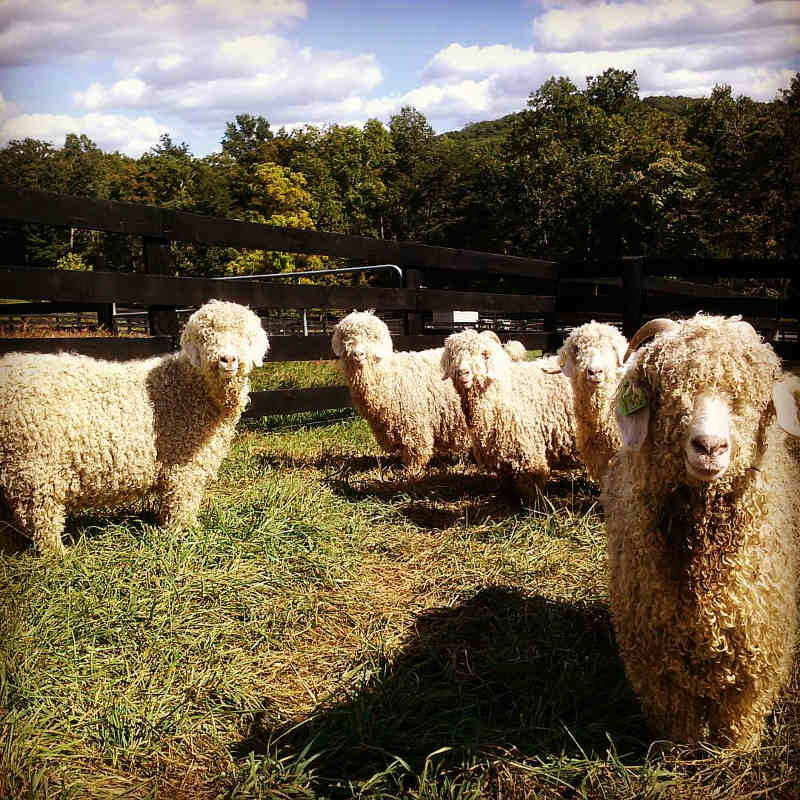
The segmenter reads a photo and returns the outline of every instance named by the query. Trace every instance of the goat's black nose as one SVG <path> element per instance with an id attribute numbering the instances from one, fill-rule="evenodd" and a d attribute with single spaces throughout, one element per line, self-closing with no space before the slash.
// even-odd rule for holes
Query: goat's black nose
<path id="1" fill-rule="evenodd" d="M 702 434 L 692 438 L 691 443 L 692 447 L 699 453 L 706 456 L 716 456 L 726 451 L 729 447 L 728 440 L 722 436 Z"/>

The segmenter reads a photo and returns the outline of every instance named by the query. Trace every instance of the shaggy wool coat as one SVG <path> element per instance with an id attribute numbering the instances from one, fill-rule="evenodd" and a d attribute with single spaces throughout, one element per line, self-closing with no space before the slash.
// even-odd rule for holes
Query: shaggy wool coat
<path id="1" fill-rule="evenodd" d="M 613 621 L 626 672 L 657 734 L 681 742 L 706 741 L 725 746 L 756 747 L 775 698 L 788 680 L 797 637 L 798 545 L 798 484 L 785 433 L 776 426 L 770 389 L 780 372 L 779 359 L 750 326 L 738 320 L 699 316 L 660 336 L 639 352 L 624 380 L 645 391 L 649 405 L 643 412 L 649 426 L 641 450 L 622 450 L 612 458 L 601 494 L 608 528 L 609 590 Z M 728 469 L 720 479 L 705 484 L 688 476 L 683 452 L 696 396 L 708 392 L 723 399 L 730 411 L 732 454 Z"/>
<path id="2" fill-rule="evenodd" d="M 368 423 L 378 443 L 386 452 L 398 454 L 410 471 L 417 472 L 425 468 L 435 454 L 465 455 L 469 453 L 470 441 L 459 400 L 451 384 L 442 380 L 440 370 L 441 348 L 417 352 L 394 352 L 389 331 L 384 322 L 370 312 L 351 312 L 336 326 L 332 339 L 332 346 L 348 384 L 354 407 Z"/>
<path id="3" fill-rule="evenodd" d="M 260 365 L 268 343 L 257 316 L 240 305 L 212 301 L 192 315 L 182 337 L 182 351 L 162 357 L 122 363 L 69 354 L 50 355 L 18 353 L 0 358 L 0 494 L 3 518 L 34 542 L 38 550 L 59 551 L 66 515 L 84 508 L 119 506 L 135 500 L 153 500 L 159 524 L 179 527 L 193 523 L 207 482 L 214 478 L 231 442 L 236 424 L 248 400 L 248 375 L 254 365 Z"/>
<path id="4" fill-rule="evenodd" d="M 446 340 L 442 361 L 443 374 L 452 380 L 459 397 L 472 440 L 474 454 L 482 468 L 512 480 L 520 494 L 527 499 L 534 499 L 549 478 L 552 469 L 570 469 L 580 465 L 576 446 L 572 388 L 568 380 L 560 373 L 548 374 L 536 362 L 513 362 L 499 344 L 471 329 L 450 335 Z M 465 387 L 458 376 L 466 369 L 472 377 L 471 386 Z"/>
<path id="5" fill-rule="evenodd" d="M 559 351 L 559 362 L 564 372 L 570 379 L 573 389 L 577 449 L 590 477 L 599 484 L 605 475 L 610 460 L 620 447 L 621 441 L 613 410 L 613 401 L 622 372 L 622 364 L 627 348 L 627 339 L 612 325 L 592 321 L 577 328 L 571 333 Z M 602 379 L 598 384 L 589 380 L 587 370 L 590 365 L 603 367 Z"/>

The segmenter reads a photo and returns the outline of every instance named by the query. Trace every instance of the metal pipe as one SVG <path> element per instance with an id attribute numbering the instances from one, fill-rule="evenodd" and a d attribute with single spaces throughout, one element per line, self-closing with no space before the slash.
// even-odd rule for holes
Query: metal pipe
<path id="1" fill-rule="evenodd" d="M 213 280 L 232 280 L 261 279 L 279 277 L 289 278 L 296 277 L 307 277 L 333 274 L 352 273 L 363 273 L 384 270 L 395 270 L 402 281 L 403 275 L 402 269 L 398 266 L 394 264 L 381 264 L 361 267 L 351 267 L 301 271 L 265 274 L 225 276 L 213 278 Z"/>

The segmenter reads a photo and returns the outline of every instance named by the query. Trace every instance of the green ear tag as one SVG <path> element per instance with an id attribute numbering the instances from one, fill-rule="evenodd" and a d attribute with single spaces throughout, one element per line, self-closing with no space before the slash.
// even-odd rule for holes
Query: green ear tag
<path id="1" fill-rule="evenodd" d="M 648 398 L 645 390 L 627 382 L 620 387 L 618 398 L 618 407 L 619 413 L 623 416 L 628 416 L 644 408 L 648 405 Z"/>

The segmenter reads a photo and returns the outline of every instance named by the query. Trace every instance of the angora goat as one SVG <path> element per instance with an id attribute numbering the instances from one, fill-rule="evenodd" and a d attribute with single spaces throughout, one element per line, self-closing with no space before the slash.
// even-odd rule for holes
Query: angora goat
<path id="1" fill-rule="evenodd" d="M 600 483 L 606 471 L 610 458 L 619 449 L 621 442 L 613 411 L 613 401 L 621 374 L 621 368 L 628 344 L 624 336 L 613 326 L 592 321 L 573 330 L 559 351 L 559 361 L 563 372 L 571 381 L 574 394 L 574 404 L 577 448 L 591 478 Z"/>
<path id="2" fill-rule="evenodd" d="M 60 551 L 66 514 L 88 507 L 113 506 L 141 498 L 154 498 L 159 524 L 179 527 L 194 522 L 206 483 L 215 477 L 248 399 L 248 373 L 261 364 L 269 343 L 258 318 L 252 311 L 234 303 L 211 301 L 191 315 L 182 334 L 180 352 L 162 357 L 123 363 L 69 354 L 50 355 L 18 353 L 0 358 L 0 498 L 9 523 L 33 540 L 38 550 Z"/>
<path id="3" fill-rule="evenodd" d="M 766 716 L 789 675 L 797 634 L 798 548 L 797 474 L 782 431 L 776 423 L 771 391 L 781 372 L 778 357 L 750 325 L 737 318 L 697 316 L 680 324 L 663 321 L 650 322 L 632 339 L 631 348 L 657 330 L 654 340 L 637 352 L 619 386 L 616 412 L 624 447 L 610 462 L 602 493 L 608 531 L 610 600 L 614 625 L 626 671 L 656 732 L 670 739 L 687 742 L 703 741 L 746 748 L 758 745 Z"/>
<path id="4" fill-rule="evenodd" d="M 394 352 L 390 333 L 384 322 L 370 312 L 351 312 L 339 322 L 333 331 L 332 346 L 348 383 L 354 407 L 367 420 L 379 445 L 389 453 L 398 452 L 403 462 L 411 472 L 417 472 L 424 468 L 435 454 L 468 454 L 470 442 L 458 397 L 452 387 L 441 380 L 438 366 L 441 349 L 418 352 Z"/>
<path id="5" fill-rule="evenodd" d="M 579 465 L 576 447 L 572 390 L 568 380 L 561 374 L 548 374 L 533 362 L 513 362 L 497 341 L 473 330 L 466 330 L 446 338 L 441 362 L 443 377 L 451 379 L 458 393 L 472 439 L 475 456 L 481 466 L 490 471 L 512 478 L 520 494 L 532 500 L 549 477 L 552 468 L 571 468 Z"/>

